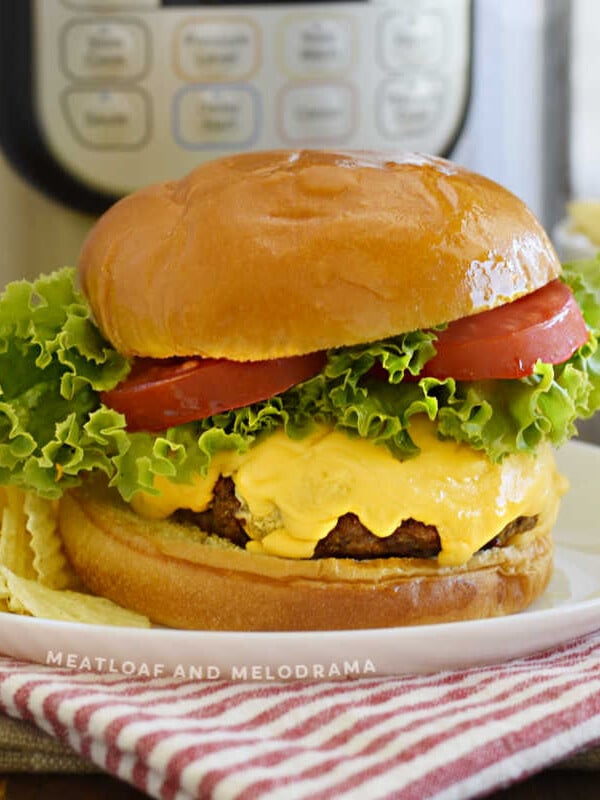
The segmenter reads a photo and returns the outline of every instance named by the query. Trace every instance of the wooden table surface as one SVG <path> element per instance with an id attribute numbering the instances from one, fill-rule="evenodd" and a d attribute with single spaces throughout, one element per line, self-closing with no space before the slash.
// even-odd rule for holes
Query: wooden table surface
<path id="1" fill-rule="evenodd" d="M 27 775 L 16 774 L 0 776 L 0 800 L 144 800 L 147 796 L 123 783 L 104 775 L 69 776 Z M 596 800 L 600 795 L 600 774 L 596 772 L 569 770 L 548 770 L 530 778 L 505 790 L 489 795 L 490 800 L 566 800 Z"/>

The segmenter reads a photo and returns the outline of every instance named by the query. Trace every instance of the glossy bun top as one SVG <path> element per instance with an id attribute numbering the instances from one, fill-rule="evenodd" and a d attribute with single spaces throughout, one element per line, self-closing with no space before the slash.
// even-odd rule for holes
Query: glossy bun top
<path id="1" fill-rule="evenodd" d="M 112 344 L 124 354 L 150 356 L 197 355 L 244 360 L 272 358 L 381 339 L 418 328 L 426 328 L 497 306 L 537 289 L 560 274 L 561 266 L 545 231 L 524 203 L 498 184 L 443 159 L 416 154 L 399 155 L 340 151 L 273 151 L 236 155 L 205 163 L 182 179 L 151 186 L 120 200 L 99 219 L 84 244 L 79 263 L 81 281 L 99 325 Z"/>

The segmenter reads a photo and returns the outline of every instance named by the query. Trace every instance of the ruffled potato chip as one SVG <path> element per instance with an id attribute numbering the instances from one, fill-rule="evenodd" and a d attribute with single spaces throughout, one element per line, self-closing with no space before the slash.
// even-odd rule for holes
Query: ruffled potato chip
<path id="1" fill-rule="evenodd" d="M 567 206 L 567 210 L 574 230 L 585 235 L 593 244 L 600 246 L 600 200 L 585 199 L 571 201 Z"/>
<path id="2" fill-rule="evenodd" d="M 79 588 L 79 582 L 69 565 L 62 550 L 62 545 L 57 526 L 57 502 L 40 497 L 34 492 L 25 492 L 23 507 L 26 519 L 26 528 L 30 535 L 30 544 L 33 554 L 33 565 L 37 579 L 43 585 L 53 589 Z"/>
<path id="3" fill-rule="evenodd" d="M 81 586 L 63 552 L 57 525 L 57 503 L 43 498 L 31 491 L 25 491 L 13 486 L 0 487 L 0 611 L 64 621 L 133 627 L 150 627 L 150 622 L 146 617 L 123 608 L 105 599 L 74 590 Z"/>
<path id="4" fill-rule="evenodd" d="M 9 606 L 10 590 L 9 592 L 8 584 L 4 578 L 0 573 L 0 612 L 7 612 L 11 610 Z"/>
<path id="5" fill-rule="evenodd" d="M 33 563 L 34 555 L 30 545 L 30 536 L 26 526 L 26 516 L 24 510 L 24 501 L 25 493 L 16 487 L 8 486 L 3 489 L 3 505 L 0 528 L 0 564 L 4 565 L 15 574 L 28 579 L 35 579 L 36 573 Z"/>
<path id="6" fill-rule="evenodd" d="M 34 580 L 26 579 L 14 574 L 8 568 L 0 566 L 0 574 L 9 594 L 8 604 L 11 611 L 54 620 L 134 627 L 150 627 L 149 620 L 144 616 L 123 608 L 106 599 L 69 590 L 59 590 L 51 589 Z"/>

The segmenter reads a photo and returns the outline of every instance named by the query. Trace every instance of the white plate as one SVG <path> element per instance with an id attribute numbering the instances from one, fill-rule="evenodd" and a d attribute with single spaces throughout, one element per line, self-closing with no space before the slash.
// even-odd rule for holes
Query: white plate
<path id="1" fill-rule="evenodd" d="M 502 618 L 425 626 L 360 631 L 280 633 L 189 632 L 164 629 L 144 630 L 64 623 L 0 614 L 0 652 L 35 662 L 122 674 L 190 677 L 199 679 L 272 680 L 283 678 L 330 678 L 431 672 L 493 663 L 538 652 L 600 628 L 600 446 L 571 442 L 558 453 L 559 467 L 571 480 L 571 488 L 564 500 L 554 535 L 556 546 L 556 570 L 546 594 L 524 613 Z"/>
<path id="2" fill-rule="evenodd" d="M 589 239 L 586 235 L 575 230 L 573 221 L 567 217 L 559 221 L 552 232 L 552 236 L 553 242 L 557 250 L 561 261 L 565 262 L 580 259 L 587 259 L 594 258 L 600 251 L 600 247 Z"/>

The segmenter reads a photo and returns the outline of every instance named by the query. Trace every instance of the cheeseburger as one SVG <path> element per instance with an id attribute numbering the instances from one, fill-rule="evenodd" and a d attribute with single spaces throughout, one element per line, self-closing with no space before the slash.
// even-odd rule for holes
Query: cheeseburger
<path id="1" fill-rule="evenodd" d="M 3 327 L 4 351 L 19 367 L 3 384 L 2 478 L 59 500 L 60 531 L 66 555 L 88 590 L 172 627 L 226 630 L 297 630 L 378 627 L 454 621 L 506 614 L 525 608 L 544 591 L 552 571 L 551 531 L 565 485 L 554 464 L 553 449 L 574 434 L 576 419 L 588 417 L 600 406 L 600 263 L 587 261 L 563 270 L 543 228 L 522 202 L 499 185 L 442 159 L 418 155 L 301 151 L 240 154 L 204 164 L 184 178 L 140 190 L 118 202 L 95 224 L 82 248 L 77 274 L 63 269 L 35 282 L 10 285 L 4 299 L 15 323 Z"/>

